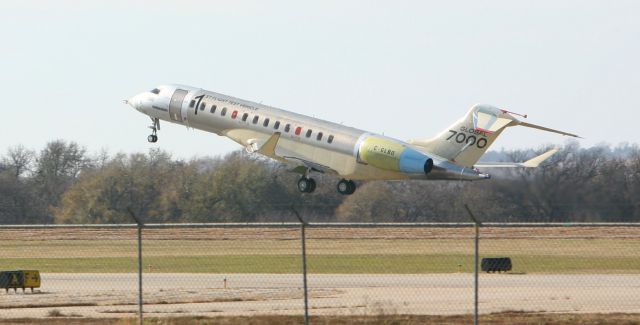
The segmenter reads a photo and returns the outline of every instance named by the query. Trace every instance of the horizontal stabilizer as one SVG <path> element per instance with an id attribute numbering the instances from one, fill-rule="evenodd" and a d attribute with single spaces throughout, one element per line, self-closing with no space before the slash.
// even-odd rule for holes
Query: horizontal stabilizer
<path id="1" fill-rule="evenodd" d="M 519 122 L 518 125 L 526 127 L 533 128 L 541 130 L 555 133 L 563 135 L 568 136 L 579 138 L 581 138 L 580 136 L 573 134 L 545 127 L 537 125 L 524 122 Z"/>
<path id="2" fill-rule="evenodd" d="M 501 162 L 476 164 L 475 167 L 492 168 L 515 168 L 519 167 L 524 168 L 533 168 L 537 167 L 544 161 L 548 159 L 560 150 L 558 148 L 554 148 L 538 156 L 526 161 L 527 162 L 519 163 Z"/>

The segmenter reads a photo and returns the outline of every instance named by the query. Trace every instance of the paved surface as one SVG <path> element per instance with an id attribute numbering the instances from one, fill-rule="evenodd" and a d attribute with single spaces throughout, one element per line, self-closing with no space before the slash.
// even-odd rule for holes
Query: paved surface
<path id="1" fill-rule="evenodd" d="M 400 313 L 407 314 L 463 314 L 472 312 L 472 274 L 368 275 L 313 274 L 309 276 L 311 314 L 336 314 L 367 315 Z M 144 276 L 145 311 L 154 316 L 196 314 L 212 316 L 264 314 L 302 314 L 302 277 L 298 274 L 149 274 Z M 543 274 L 527 275 L 505 274 L 482 274 L 480 278 L 480 309 L 482 313 L 510 310 L 581 313 L 592 312 L 608 313 L 613 312 L 640 313 L 640 275 L 561 275 Z M 0 293 L 0 317 L 45 317 L 54 308 L 67 315 L 74 314 L 90 317 L 113 317 L 131 315 L 137 311 L 137 276 L 133 274 L 42 274 L 43 287 L 39 293 Z M 227 289 L 223 288 L 226 277 Z"/>

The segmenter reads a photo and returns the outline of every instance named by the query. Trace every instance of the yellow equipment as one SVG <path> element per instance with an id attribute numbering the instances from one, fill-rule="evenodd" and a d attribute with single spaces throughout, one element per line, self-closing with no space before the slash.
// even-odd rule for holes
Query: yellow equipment
<path id="1" fill-rule="evenodd" d="M 41 284 L 41 280 L 40 276 L 39 271 L 35 270 L 20 270 L 16 271 L 0 271 L 0 289 L 4 288 L 8 293 L 9 289 L 14 289 L 16 292 L 18 288 L 22 288 L 23 292 L 25 291 L 25 288 L 30 288 L 33 293 L 33 288 L 39 288 Z"/>

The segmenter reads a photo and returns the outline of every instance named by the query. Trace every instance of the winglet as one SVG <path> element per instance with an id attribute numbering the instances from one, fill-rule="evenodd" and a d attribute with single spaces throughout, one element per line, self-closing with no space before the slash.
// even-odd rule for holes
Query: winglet
<path id="1" fill-rule="evenodd" d="M 526 161 L 522 163 L 505 162 L 483 163 L 476 164 L 475 167 L 494 168 L 533 168 L 537 167 L 544 161 L 548 159 L 553 155 L 561 149 L 554 148 L 538 156 Z"/>
<path id="2" fill-rule="evenodd" d="M 257 152 L 266 156 L 271 157 L 276 157 L 275 150 L 277 144 L 279 140 L 281 134 L 280 132 L 275 132 L 257 151 Z"/>
<path id="3" fill-rule="evenodd" d="M 558 148 L 554 148 L 538 156 L 526 161 L 521 165 L 524 167 L 538 167 L 541 163 L 549 158 L 559 151 L 559 149 Z"/>

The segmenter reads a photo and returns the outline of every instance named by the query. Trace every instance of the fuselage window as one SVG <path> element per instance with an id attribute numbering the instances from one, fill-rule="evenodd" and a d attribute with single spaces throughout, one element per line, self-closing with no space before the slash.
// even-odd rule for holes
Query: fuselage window
<path id="1" fill-rule="evenodd" d="M 274 125 L 274 129 L 278 130 L 280 125 L 280 121 L 276 121 Z"/>
<path id="2" fill-rule="evenodd" d="M 306 137 L 308 138 L 312 135 L 312 131 L 310 128 L 306 133 Z"/>
<path id="3" fill-rule="evenodd" d="M 190 108 L 194 108 L 196 102 L 195 100 L 191 100 L 191 101 L 189 105 Z"/>
<path id="4" fill-rule="evenodd" d="M 217 108 L 217 107 L 216 105 L 212 105 L 210 109 L 210 113 L 215 113 L 215 112 Z"/>
<path id="5" fill-rule="evenodd" d="M 248 117 L 249 114 L 248 113 L 244 113 L 242 117 L 242 121 L 246 121 Z"/>
<path id="6" fill-rule="evenodd" d="M 254 117 L 252 121 L 253 124 L 257 124 L 258 120 L 259 120 L 259 116 L 258 115 L 254 116 Z"/>
<path id="7" fill-rule="evenodd" d="M 297 127 L 295 130 L 295 135 L 300 135 L 302 129 L 301 127 Z"/>
<path id="8" fill-rule="evenodd" d="M 237 117 L 238 111 L 236 110 L 234 110 L 231 115 L 231 118 L 234 119 Z"/>
<path id="9" fill-rule="evenodd" d="M 263 123 L 263 126 L 266 127 L 269 125 L 270 119 L 268 118 L 266 118 Z"/>
<path id="10" fill-rule="evenodd" d="M 205 103 L 201 103 L 199 107 L 200 111 L 204 111 L 206 105 Z"/>
<path id="11" fill-rule="evenodd" d="M 290 130 L 290 124 L 286 124 L 284 130 L 287 134 Z"/>
<path id="12" fill-rule="evenodd" d="M 330 135 L 327 140 L 328 143 L 332 143 L 334 138 L 334 136 L 332 135 Z"/>
<path id="13" fill-rule="evenodd" d="M 227 109 L 228 108 L 224 107 L 223 108 L 221 111 L 221 116 L 225 116 L 227 111 Z"/>
<path id="14" fill-rule="evenodd" d="M 157 88 L 153 88 L 155 89 L 151 90 L 151 93 L 155 94 L 159 94 L 160 92 L 161 91 Z"/>
<path id="15" fill-rule="evenodd" d="M 317 135 L 316 139 L 319 141 L 322 139 L 323 135 L 322 131 L 321 133 L 320 131 Z"/>

